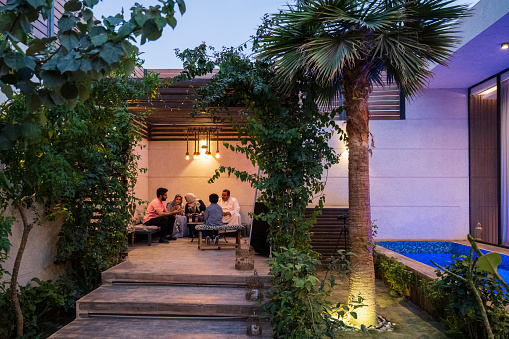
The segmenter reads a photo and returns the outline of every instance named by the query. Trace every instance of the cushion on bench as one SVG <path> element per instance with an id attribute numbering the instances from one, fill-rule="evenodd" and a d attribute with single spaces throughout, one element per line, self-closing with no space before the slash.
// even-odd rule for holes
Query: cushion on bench
<path id="1" fill-rule="evenodd" d="M 197 225 L 195 229 L 199 231 L 208 230 L 235 230 L 235 231 L 243 229 L 245 227 L 242 225 L 220 225 L 216 226 L 204 225 Z"/>
<path id="2" fill-rule="evenodd" d="M 150 226 L 145 226 L 143 224 L 139 224 L 135 226 L 135 232 L 150 232 L 154 233 L 159 231 L 159 226 L 154 225 Z M 145 227 L 145 229 L 143 228 Z"/>

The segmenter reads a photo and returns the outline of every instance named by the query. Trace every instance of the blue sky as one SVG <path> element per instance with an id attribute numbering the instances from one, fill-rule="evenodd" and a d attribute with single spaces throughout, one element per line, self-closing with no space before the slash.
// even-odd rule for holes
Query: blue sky
<path id="1" fill-rule="evenodd" d="M 182 68 L 182 62 L 175 57 L 174 48 L 182 49 L 195 47 L 204 41 L 209 45 L 217 48 L 234 46 L 238 46 L 247 40 L 255 33 L 257 27 L 261 22 L 261 17 L 266 13 L 275 13 L 280 9 L 284 9 L 287 2 L 283 0 L 185 0 L 187 9 L 183 16 L 177 15 L 177 25 L 174 31 L 168 27 L 164 30 L 163 35 L 159 40 L 145 44 L 139 49 L 144 53 L 141 58 L 145 60 L 144 68 L 159 68 L 163 69 Z M 128 16 L 130 12 L 129 9 L 136 1 L 146 6 L 159 4 L 157 0 L 102 0 L 94 9 L 95 16 L 99 19 L 103 16 L 113 15 L 120 12 L 123 7 Z M 455 2 L 469 4 L 477 2 L 477 0 L 459 0 Z"/>

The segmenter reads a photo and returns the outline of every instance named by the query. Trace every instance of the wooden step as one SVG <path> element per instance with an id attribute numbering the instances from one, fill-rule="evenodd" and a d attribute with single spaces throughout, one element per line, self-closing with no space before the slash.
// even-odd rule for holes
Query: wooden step
<path id="1" fill-rule="evenodd" d="M 77 318 L 86 318 L 92 316 L 103 315 L 170 316 L 187 316 L 242 317 L 249 317 L 254 311 L 260 315 L 262 310 L 260 305 L 255 301 L 248 301 L 245 297 L 248 289 L 225 286 L 187 286 L 143 284 L 116 284 L 102 286 L 77 301 Z"/>
<path id="2" fill-rule="evenodd" d="M 131 318 L 115 317 L 92 317 L 90 318 L 77 319 L 64 327 L 50 337 L 51 339 L 78 338 L 110 338 L 127 339 L 150 338 L 169 338 L 192 339 L 200 338 L 215 339 L 227 339 L 248 338 L 247 334 L 247 328 L 248 322 L 244 319 L 220 319 L 186 318 L 180 319 L 135 317 Z M 266 321 L 261 321 L 262 335 L 257 337 L 264 339 L 272 338 L 272 329 L 270 323 Z"/>

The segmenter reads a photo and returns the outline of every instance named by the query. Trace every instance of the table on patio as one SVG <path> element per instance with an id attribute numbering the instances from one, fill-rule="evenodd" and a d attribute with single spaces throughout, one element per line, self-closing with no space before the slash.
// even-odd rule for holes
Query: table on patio
<path id="1" fill-rule="evenodd" d="M 215 248 L 220 249 L 225 247 L 236 248 L 240 243 L 241 236 L 241 232 L 245 226 L 241 225 L 230 225 L 212 226 L 202 224 L 196 226 L 195 229 L 199 232 L 198 239 L 199 237 L 198 248 L 199 250 Z M 203 243 L 202 231 L 221 231 L 219 230 L 232 231 L 236 231 L 236 243 L 225 243 L 205 245 Z"/>

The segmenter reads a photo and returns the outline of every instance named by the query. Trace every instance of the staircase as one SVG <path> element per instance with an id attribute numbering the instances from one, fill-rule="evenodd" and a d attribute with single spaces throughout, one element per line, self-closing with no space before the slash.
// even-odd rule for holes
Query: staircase
<path id="1" fill-rule="evenodd" d="M 322 261 L 324 261 L 333 255 L 337 255 L 337 250 L 343 250 L 347 251 L 349 248 L 348 234 L 347 230 L 348 222 L 348 208 L 324 208 L 321 215 L 317 216 L 317 221 L 312 229 L 313 234 L 312 236 L 311 243 L 313 250 L 321 254 Z M 312 213 L 313 209 L 307 209 L 305 214 L 309 215 Z M 337 216 L 345 216 L 339 218 Z"/>
<path id="2" fill-rule="evenodd" d="M 196 243 L 190 243 L 188 239 L 180 239 L 169 244 L 156 243 L 149 247 L 142 244 L 135 250 L 129 252 L 128 260 L 102 273 L 103 285 L 77 301 L 76 307 L 77 311 L 76 319 L 55 334 L 50 338 L 95 338 L 99 337 L 122 338 L 247 338 L 248 319 L 255 312 L 258 317 L 263 312 L 260 304 L 256 301 L 248 301 L 245 297 L 247 292 L 246 283 L 253 275 L 253 271 L 238 271 L 234 270 L 235 251 L 228 250 L 198 251 Z M 265 258 L 256 257 L 255 266 L 266 288 L 270 286 L 270 278 Z M 271 338 L 272 332 L 270 323 L 261 318 L 262 338 Z M 267 290 L 260 291 L 266 295 Z"/>

